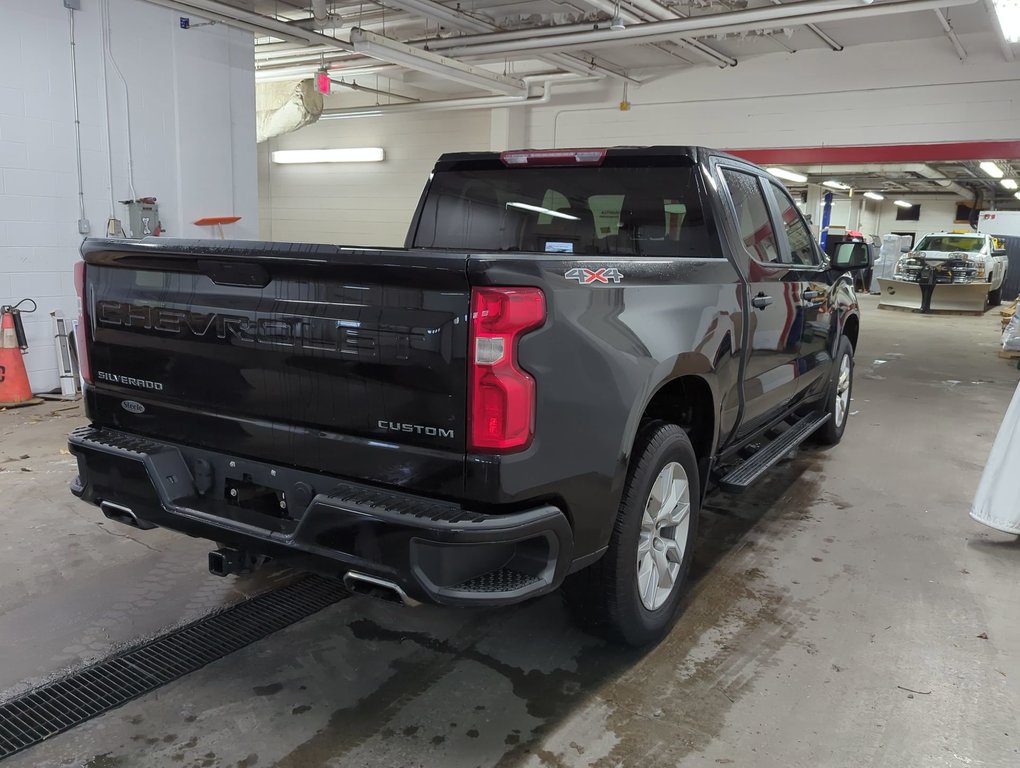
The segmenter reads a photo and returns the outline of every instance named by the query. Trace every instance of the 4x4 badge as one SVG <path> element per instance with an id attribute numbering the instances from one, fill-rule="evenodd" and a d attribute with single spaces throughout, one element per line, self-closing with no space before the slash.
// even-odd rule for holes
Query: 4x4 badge
<path id="1" fill-rule="evenodd" d="M 617 268 L 602 268 L 595 270 L 584 268 L 572 268 L 564 274 L 564 278 L 576 280 L 583 285 L 598 283 L 620 283 L 624 276 Z"/>

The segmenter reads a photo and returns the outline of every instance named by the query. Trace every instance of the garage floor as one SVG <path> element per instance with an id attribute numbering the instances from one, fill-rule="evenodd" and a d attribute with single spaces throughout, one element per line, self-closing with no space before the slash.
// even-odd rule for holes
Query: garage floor
<path id="1" fill-rule="evenodd" d="M 556 596 L 507 610 L 476 612 L 401 608 L 354 597 L 153 693 L 9 760 L 7 766 L 270 766 L 557 766 L 890 766 L 1015 766 L 1020 764 L 1020 540 L 977 525 L 966 515 L 984 461 L 1019 374 L 995 354 L 998 316 L 952 318 L 877 311 L 867 297 L 851 421 L 843 445 L 826 452 L 807 448 L 752 492 L 740 498 L 714 496 L 705 517 L 690 606 L 666 642 L 645 654 L 611 648 L 570 627 Z M 74 469 L 61 436 L 82 421 L 77 408 L 51 404 L 0 414 L 0 488 L 6 520 L 0 554 L 0 699 L 68 668 L 294 577 L 285 570 L 225 581 L 205 574 L 206 544 L 158 531 L 141 532 L 104 521 L 98 511 L 73 501 L 65 489 Z"/>

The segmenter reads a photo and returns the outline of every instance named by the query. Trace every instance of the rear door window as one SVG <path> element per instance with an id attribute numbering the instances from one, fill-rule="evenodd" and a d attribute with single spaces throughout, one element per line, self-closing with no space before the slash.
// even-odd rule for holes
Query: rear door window
<path id="1" fill-rule="evenodd" d="M 772 187 L 781 219 L 789 245 L 791 263 L 797 265 L 819 266 L 821 260 L 819 250 L 815 247 L 814 238 L 786 189 L 772 182 Z"/>
<path id="2" fill-rule="evenodd" d="M 722 168 L 722 174 L 730 194 L 738 232 L 740 239 L 748 253 L 761 263 L 781 263 L 782 259 L 777 243 L 776 233 L 769 215 L 767 203 L 758 177 L 753 174 L 729 168 Z"/>
<path id="3" fill-rule="evenodd" d="M 437 171 L 429 187 L 413 242 L 413 247 L 465 251 L 514 251 L 609 256 L 714 257 L 717 252 L 709 246 L 695 172 L 691 166 L 630 166 L 494 168 Z"/>

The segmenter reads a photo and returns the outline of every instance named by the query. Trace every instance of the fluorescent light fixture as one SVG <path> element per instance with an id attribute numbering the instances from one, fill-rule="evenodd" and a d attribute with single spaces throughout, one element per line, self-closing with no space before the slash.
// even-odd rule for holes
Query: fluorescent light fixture
<path id="1" fill-rule="evenodd" d="M 989 161 L 985 161 L 980 163 L 979 167 L 988 175 L 997 179 L 1001 179 L 1004 175 L 1004 174 L 1001 168 L 993 162 Z"/>
<path id="2" fill-rule="evenodd" d="M 913 204 L 907 201 L 901 200 L 895 200 L 894 203 L 897 206 L 903 208 L 912 208 Z"/>
<path id="3" fill-rule="evenodd" d="M 1000 28 L 1005 39 L 1011 43 L 1015 43 L 1020 42 L 1020 2 L 1017 0 L 992 0 Z"/>
<path id="4" fill-rule="evenodd" d="M 833 180 L 822 182 L 822 186 L 834 189 L 843 190 L 849 190 L 851 187 L 848 185 L 838 181 Z"/>
<path id="5" fill-rule="evenodd" d="M 506 206 L 551 216 L 556 218 L 560 218 L 575 221 L 580 221 L 579 217 L 542 207 L 519 202 L 507 202 Z"/>
<path id="6" fill-rule="evenodd" d="M 399 65 L 474 87 L 515 96 L 527 96 L 527 86 L 523 80 L 493 73 L 485 69 L 414 47 L 359 28 L 353 28 L 350 32 L 350 39 L 355 51 L 379 60 Z"/>
<path id="7" fill-rule="evenodd" d="M 361 148 L 319 149 L 307 150 L 280 150 L 272 152 L 272 162 L 280 164 L 333 163 L 356 162 L 378 162 L 384 160 L 385 154 L 383 148 L 375 147 L 365 147 Z"/>
<path id="8" fill-rule="evenodd" d="M 875 192 L 868 191 L 863 193 L 863 196 L 868 198 L 874 200 L 880 201 L 885 199 L 883 195 Z"/>
<path id="9" fill-rule="evenodd" d="M 353 109 L 349 112 L 344 111 L 334 112 L 328 112 L 324 110 L 319 120 L 327 120 L 350 119 L 364 118 L 380 116 L 385 113 L 381 110 L 376 109 L 362 110 Z"/>
<path id="10" fill-rule="evenodd" d="M 806 183 L 808 176 L 801 174 L 781 168 L 776 167 L 766 168 L 768 173 L 778 178 L 798 183 Z"/>
<path id="11" fill-rule="evenodd" d="M 1000 181 L 1001 186 L 1008 190 L 1013 191 L 1018 190 L 1018 184 L 1016 180 L 1012 179 L 1005 179 L 1005 178 Z"/>

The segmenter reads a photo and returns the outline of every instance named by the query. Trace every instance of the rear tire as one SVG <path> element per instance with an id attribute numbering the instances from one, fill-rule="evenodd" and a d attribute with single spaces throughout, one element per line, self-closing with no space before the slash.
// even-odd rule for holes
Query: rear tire
<path id="1" fill-rule="evenodd" d="M 612 640 L 635 646 L 642 646 L 660 639 L 669 631 L 679 614 L 693 553 L 701 498 L 697 458 L 688 435 L 680 426 L 654 420 L 643 425 L 637 438 L 625 489 L 607 552 L 598 562 L 568 579 L 563 591 L 569 610 L 581 625 Z"/>
<path id="2" fill-rule="evenodd" d="M 837 445 L 841 440 L 848 420 L 853 388 L 854 350 L 847 336 L 841 336 L 834 359 L 833 373 L 821 413 L 827 413 L 831 416 L 826 423 L 813 434 L 815 442 L 825 445 Z"/>

